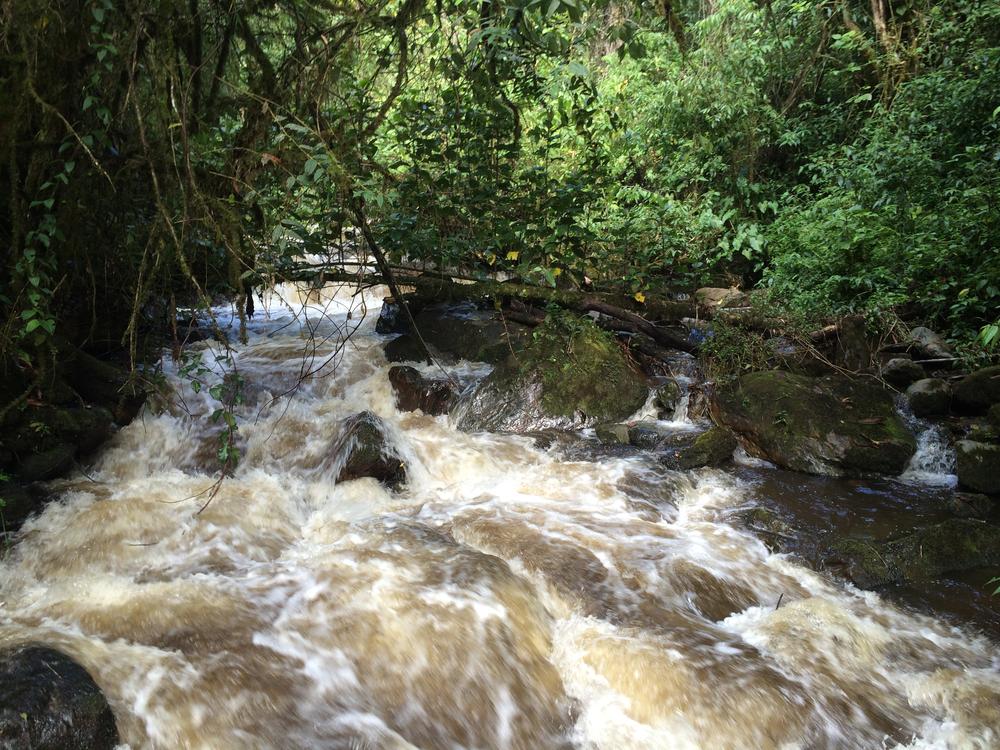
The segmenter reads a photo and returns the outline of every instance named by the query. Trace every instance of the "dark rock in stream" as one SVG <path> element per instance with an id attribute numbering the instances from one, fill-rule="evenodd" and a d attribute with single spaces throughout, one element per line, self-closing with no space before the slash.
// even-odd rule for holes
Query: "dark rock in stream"
<path id="1" fill-rule="evenodd" d="M 1000 494 L 1000 445 L 996 445 L 965 440 L 956 442 L 957 460 L 957 472 L 960 486 L 978 492 L 994 495 Z"/>
<path id="2" fill-rule="evenodd" d="M 516 356 L 510 356 L 463 398 L 454 412 L 460 429 L 469 431 L 525 432 L 542 429 L 575 429 L 598 423 L 617 422 L 627 418 L 643 405 L 648 395 L 645 379 L 628 364 L 613 337 L 600 329 L 588 318 L 550 315 L 536 330 L 531 345 Z"/>
<path id="3" fill-rule="evenodd" d="M 952 350 L 940 335 L 925 327 L 916 327 L 909 332 L 906 342 L 911 351 L 923 359 L 950 359 L 953 355 Z"/>
<path id="4" fill-rule="evenodd" d="M 873 588 L 900 581 L 914 581 L 938 577 L 946 573 L 1000 564 L 1000 527 L 979 521 L 966 519 L 952 519 L 933 526 L 922 528 L 893 541 L 881 542 L 859 539 L 846 539 L 835 545 L 834 550 L 846 567 L 847 576 L 857 585 L 863 588 Z"/>
<path id="5" fill-rule="evenodd" d="M 993 366 L 976 371 L 962 379 L 954 388 L 954 398 L 956 409 L 966 414 L 984 414 L 995 404 L 1000 404 L 1000 366 Z"/>
<path id="6" fill-rule="evenodd" d="M 904 389 L 913 383 L 925 377 L 925 372 L 922 366 L 907 358 L 897 357 L 889 360 L 883 367 L 881 375 L 886 382 L 898 389 Z"/>
<path id="7" fill-rule="evenodd" d="M 918 417 L 942 416 L 948 413 L 952 396 L 951 387 L 946 380 L 935 378 L 923 378 L 911 384 L 906 391 L 906 395 L 914 415 Z"/>
<path id="8" fill-rule="evenodd" d="M 0 746 L 5 750 L 111 750 L 119 743 L 114 717 L 103 695 L 86 670 L 65 655 L 47 648 L 28 647 L 0 653 Z"/>
<path id="9" fill-rule="evenodd" d="M 434 356 L 446 361 L 461 360 L 498 363 L 513 353 L 521 351 L 531 341 L 531 329 L 502 317 L 493 309 L 482 309 L 471 303 L 441 303 L 427 306 L 414 313 L 414 321 L 420 334 Z M 424 352 L 415 334 L 409 330 L 409 323 L 401 316 L 384 313 L 387 320 L 382 329 L 390 328 L 403 334 L 385 345 L 385 353 L 388 360 L 394 362 L 424 360 Z"/>
<path id="10" fill-rule="evenodd" d="M 682 449 L 676 453 L 676 467 L 685 470 L 707 467 L 719 467 L 732 459 L 733 453 L 738 446 L 738 442 L 734 434 L 727 429 L 720 427 L 714 427 L 700 434 L 690 446 Z"/>
<path id="11" fill-rule="evenodd" d="M 412 411 L 419 409 L 429 415 L 438 415 L 448 413 L 458 398 L 456 390 L 448 381 L 426 378 L 415 368 L 408 366 L 392 366 L 387 373 L 396 395 L 396 403 L 399 410 Z"/>
<path id="12" fill-rule="evenodd" d="M 333 449 L 333 454 L 341 466 L 337 476 L 337 482 L 347 481 L 363 477 L 371 477 L 391 487 L 398 487 L 406 480 L 405 466 L 396 452 L 387 441 L 385 424 L 378 416 L 366 411 L 348 418 L 342 426 L 340 435 Z"/>
<path id="13" fill-rule="evenodd" d="M 783 467 L 814 474 L 859 475 L 870 473 L 898 475 L 916 450 L 916 441 L 896 413 L 892 396 L 880 387 L 835 376 L 816 378 L 779 371 L 746 374 L 733 385 L 717 391 L 711 406 L 716 423 L 733 429 L 749 454 L 763 458 Z"/>

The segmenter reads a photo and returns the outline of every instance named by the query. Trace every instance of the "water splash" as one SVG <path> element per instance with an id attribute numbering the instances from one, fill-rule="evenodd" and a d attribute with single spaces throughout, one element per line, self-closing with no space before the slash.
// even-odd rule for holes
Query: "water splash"
<path id="1" fill-rule="evenodd" d="M 327 291 L 286 289 L 250 327 L 251 343 L 234 351 L 251 396 L 239 416 L 244 461 L 200 515 L 200 495 L 214 480 L 211 400 L 165 368 L 188 409 L 144 416 L 120 432 L 91 473 L 52 484 L 61 497 L 25 526 L 9 562 L 0 569 L 0 645 L 37 641 L 63 650 L 90 670 L 114 707 L 123 741 L 136 748 L 460 748 L 635 750 L 650 748 L 994 748 L 1000 735 L 1000 656 L 992 642 L 830 581 L 778 554 L 725 521 L 747 499 L 748 487 L 721 471 L 671 472 L 643 457 L 576 461 L 538 450 L 525 436 L 457 433 L 446 418 L 397 412 L 372 314 L 381 290 L 359 298 Z M 364 409 L 381 417 L 408 469 L 408 484 L 396 493 L 367 478 L 336 484 L 335 440 L 341 420 Z M 486 371 L 464 364 L 452 372 L 467 379 Z M 211 363 L 218 345 L 203 343 L 204 359 Z"/>

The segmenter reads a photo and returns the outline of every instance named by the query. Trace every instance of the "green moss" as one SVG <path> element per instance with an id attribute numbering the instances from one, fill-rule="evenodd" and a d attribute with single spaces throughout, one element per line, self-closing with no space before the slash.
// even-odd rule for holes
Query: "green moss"
<path id="1" fill-rule="evenodd" d="M 765 371 L 745 375 L 735 385 L 719 390 L 713 403 L 713 413 L 717 421 L 743 436 L 757 454 L 787 468 L 814 473 L 899 473 L 915 450 L 915 440 L 896 414 L 892 397 L 879 387 L 837 377 L 814 378 L 781 371 Z"/>

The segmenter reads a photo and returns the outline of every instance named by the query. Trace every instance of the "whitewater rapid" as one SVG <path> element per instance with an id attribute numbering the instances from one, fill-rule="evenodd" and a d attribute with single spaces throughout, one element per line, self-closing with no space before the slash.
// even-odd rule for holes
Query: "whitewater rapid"
<path id="1" fill-rule="evenodd" d="M 176 397 L 161 414 L 150 409 L 122 430 L 89 471 L 51 485 L 61 498 L 25 525 L 11 555 L 0 567 L 0 647 L 36 642 L 62 650 L 88 668 L 114 709 L 123 742 L 137 749 L 334 748 L 672 750 L 676 749 L 1000 748 L 1000 652 L 985 637 L 900 608 L 778 555 L 728 519 L 749 502 L 750 487 L 725 471 L 671 472 L 647 456 L 573 460 L 524 436 L 460 433 L 443 417 L 397 411 L 375 322 L 383 291 L 309 293 L 285 287 L 250 325 L 248 345 L 234 347 L 233 360 L 246 385 L 238 423 L 243 460 L 205 507 L 206 491 L 217 479 L 217 426 L 205 418 L 218 406 L 204 388 L 196 394 L 168 358 L 163 369 Z M 333 449 L 340 421 L 365 409 L 380 416 L 407 468 L 407 484 L 397 493 L 368 478 L 336 484 Z M 462 363 L 447 369 L 466 384 L 490 371 L 482 364 Z M 193 347 L 209 368 L 218 368 L 219 343 L 205 341 Z M 229 312 L 218 310 L 222 325 L 235 325 Z"/>

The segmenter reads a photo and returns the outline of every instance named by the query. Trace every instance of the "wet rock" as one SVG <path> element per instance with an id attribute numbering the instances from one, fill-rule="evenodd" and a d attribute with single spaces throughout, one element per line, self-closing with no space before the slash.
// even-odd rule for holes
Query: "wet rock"
<path id="1" fill-rule="evenodd" d="M 967 489 L 992 495 L 1000 494 L 1000 445 L 995 445 L 976 442 L 969 440 L 963 440 L 956 443 L 957 461 L 957 473 L 960 486 Z"/>
<path id="2" fill-rule="evenodd" d="M 595 433 L 598 439 L 603 443 L 609 445 L 625 445 L 629 444 L 629 425 L 621 423 L 608 423 L 595 426 Z"/>
<path id="3" fill-rule="evenodd" d="M 0 653 L 0 747 L 7 750 L 110 750 L 119 743 L 114 717 L 103 695 L 87 672 L 67 656 L 47 648 L 30 647 Z"/>
<path id="4" fill-rule="evenodd" d="M 952 396 L 950 384 L 946 381 L 936 378 L 923 378 L 911 384 L 906 391 L 906 395 L 914 415 L 921 417 L 941 416 L 948 413 Z"/>
<path id="5" fill-rule="evenodd" d="M 73 467 L 76 450 L 74 446 L 63 443 L 45 451 L 27 456 L 17 466 L 16 473 L 23 482 L 32 482 L 49 480 L 60 476 L 68 472 Z"/>
<path id="6" fill-rule="evenodd" d="M 976 442 L 987 443 L 996 443 L 1000 442 L 1000 430 L 991 423 L 987 421 L 974 421 L 970 427 L 966 439 Z"/>
<path id="7" fill-rule="evenodd" d="M 950 498 L 948 506 L 950 511 L 960 518 L 969 518 L 984 519 L 989 517 L 993 508 L 993 501 L 984 494 L 963 492 L 957 492 Z"/>
<path id="8" fill-rule="evenodd" d="M 663 418 L 672 416 L 681 398 L 681 389 L 679 384 L 675 380 L 667 379 L 657 389 L 655 399 L 656 404 Z"/>
<path id="9" fill-rule="evenodd" d="M 452 304 L 432 304 L 413 314 L 416 326 L 434 356 L 448 361 L 460 359 L 493 363 L 500 362 L 515 352 L 521 351 L 531 341 L 531 329 L 502 317 L 492 309 L 484 310 L 470 303 Z M 402 328 L 407 332 L 385 345 L 385 353 L 390 362 L 424 360 L 424 352 L 417 338 L 403 320 L 392 324 L 396 330 Z"/>
<path id="10" fill-rule="evenodd" d="M 91 408 L 44 406 L 23 411 L 16 423 L 3 438 L 3 445 L 18 456 L 43 452 L 59 442 L 74 445 L 83 455 L 91 452 L 101 445 L 112 433 L 113 417 L 108 410 L 98 407 Z"/>
<path id="11" fill-rule="evenodd" d="M 924 368 L 907 358 L 897 357 L 889 360 L 882 369 L 882 378 L 889 384 L 898 389 L 904 389 L 911 384 L 925 377 Z"/>
<path id="12" fill-rule="evenodd" d="M 795 538 L 795 530 L 774 511 L 763 507 L 758 507 L 742 513 L 740 517 L 746 528 L 761 537 L 768 549 L 773 552 L 783 552 Z"/>
<path id="13" fill-rule="evenodd" d="M 693 444 L 679 451 L 677 457 L 678 468 L 686 470 L 704 467 L 719 467 L 731 459 L 734 451 L 737 447 L 738 442 L 734 434 L 726 428 L 714 427 L 699 435 L 695 440 Z"/>
<path id="14" fill-rule="evenodd" d="M 735 432 L 748 453 L 789 469 L 818 474 L 855 475 L 874 473 L 899 474 L 915 451 L 915 439 L 896 414 L 892 397 L 881 388 L 835 376 L 816 378 L 779 371 L 749 373 L 727 388 L 717 391 L 712 402 L 712 413 L 717 424 L 729 427 Z"/>
<path id="15" fill-rule="evenodd" d="M 402 333 L 407 330 L 408 325 L 401 305 L 396 302 L 393 298 L 388 297 L 384 299 L 380 314 L 375 327 L 376 332 L 380 334 Z"/>
<path id="16" fill-rule="evenodd" d="M 612 336 L 598 328 L 590 319 L 560 313 L 551 315 L 536 330 L 531 345 L 517 356 L 510 356 L 460 401 L 454 412 L 460 430 L 476 431 L 524 432 L 541 429 L 574 429 L 594 424 L 623 421 L 643 405 L 649 392 L 645 381 L 627 362 Z"/>
<path id="17" fill-rule="evenodd" d="M 32 490 L 19 483 L 10 481 L 0 483 L 0 531 L 12 532 L 18 529 L 29 517 L 43 506 L 46 498 L 44 494 Z"/>
<path id="18" fill-rule="evenodd" d="M 648 449 L 652 449 L 658 446 L 668 435 L 671 432 L 655 422 L 648 421 L 644 421 L 633 425 L 628 430 L 628 442 L 639 448 Z"/>
<path id="19" fill-rule="evenodd" d="M 945 359 L 953 357 L 952 350 L 940 335 L 925 327 L 917 327 L 912 329 L 906 341 L 911 351 L 918 355 L 922 359 Z"/>
<path id="20" fill-rule="evenodd" d="M 946 573 L 966 570 L 1000 563 L 1000 527 L 979 521 L 967 519 L 952 519 L 936 525 L 920 529 L 897 540 L 886 542 L 852 539 L 845 540 L 835 545 L 835 553 L 849 578 L 861 588 L 872 588 L 900 581 L 913 581 L 936 577 Z"/>
<path id="21" fill-rule="evenodd" d="M 337 482 L 347 481 L 363 477 L 371 477 L 391 487 L 397 487 L 405 481 L 406 475 L 405 466 L 386 438 L 386 429 L 382 420 L 370 412 L 365 411 L 348 418 L 342 426 L 340 435 L 333 449 L 333 453 L 341 467 L 337 475 Z"/>
<path id="22" fill-rule="evenodd" d="M 455 388 L 448 381 L 426 378 L 415 368 L 407 366 L 394 366 L 389 369 L 388 376 L 396 394 L 396 404 L 401 411 L 413 411 L 419 409 L 429 415 L 447 414 L 458 398 Z"/>
<path id="23" fill-rule="evenodd" d="M 994 366 L 979 370 L 963 378 L 954 388 L 954 401 L 957 408 L 964 413 L 977 414 L 985 414 L 994 404 L 1000 404 L 1000 366 Z"/>

